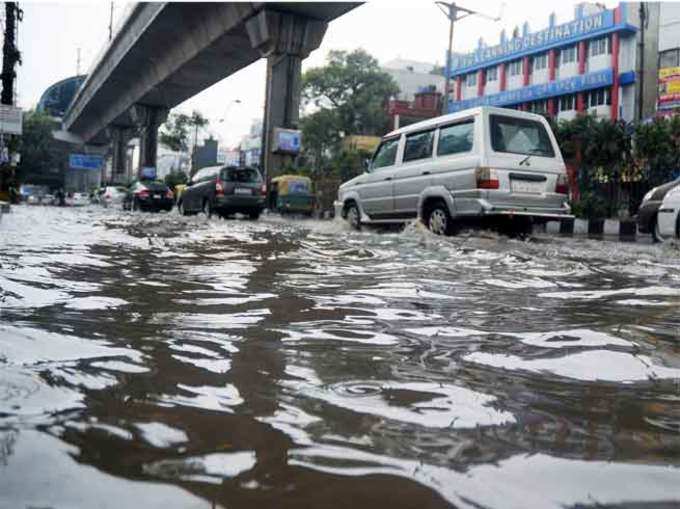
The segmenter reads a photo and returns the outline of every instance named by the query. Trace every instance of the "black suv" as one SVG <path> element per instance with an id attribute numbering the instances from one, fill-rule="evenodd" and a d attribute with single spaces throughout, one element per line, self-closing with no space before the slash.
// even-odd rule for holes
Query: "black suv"
<path id="1" fill-rule="evenodd" d="M 203 212 L 209 217 L 215 214 L 224 217 L 238 213 L 246 214 L 252 219 L 257 219 L 265 206 L 266 188 L 261 175 L 257 169 L 248 167 L 222 166 L 214 166 L 201 169 L 192 178 L 178 200 L 178 209 L 183 216 Z"/>

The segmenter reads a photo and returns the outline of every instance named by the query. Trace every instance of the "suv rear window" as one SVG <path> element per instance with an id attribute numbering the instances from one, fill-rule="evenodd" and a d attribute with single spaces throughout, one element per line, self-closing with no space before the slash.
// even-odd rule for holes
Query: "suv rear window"
<path id="1" fill-rule="evenodd" d="M 262 180 L 258 171 L 250 168 L 242 168 L 240 169 L 233 168 L 229 169 L 223 169 L 220 178 L 225 181 L 230 182 L 250 183 L 259 182 Z"/>
<path id="2" fill-rule="evenodd" d="M 491 115 L 491 139 L 493 151 L 526 155 L 533 155 L 547 157 L 554 157 L 555 153 L 551 141 L 543 124 L 534 120 L 498 115 Z"/>

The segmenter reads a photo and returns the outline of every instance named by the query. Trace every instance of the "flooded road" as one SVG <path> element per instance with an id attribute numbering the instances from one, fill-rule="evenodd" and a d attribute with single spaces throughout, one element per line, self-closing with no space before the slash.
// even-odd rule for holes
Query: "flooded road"
<path id="1" fill-rule="evenodd" d="M 399 233 L 351 232 L 335 222 L 285 221 L 272 216 L 256 222 L 132 213 L 94 208 L 70 209 L 18 206 L 0 222 L 0 507 L 289 508 L 597 507 L 628 503 L 627 507 L 676 507 L 680 502 L 680 249 L 673 245 L 658 246 L 544 237 L 522 242 L 484 233 L 442 239 L 411 225 Z"/>

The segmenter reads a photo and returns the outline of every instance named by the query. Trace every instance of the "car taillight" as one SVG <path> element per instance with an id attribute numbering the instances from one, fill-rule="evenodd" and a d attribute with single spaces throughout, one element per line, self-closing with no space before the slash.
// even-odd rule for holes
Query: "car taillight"
<path id="1" fill-rule="evenodd" d="M 499 189 L 499 181 L 495 169 L 490 168 L 486 167 L 478 167 L 476 170 L 476 176 L 477 188 L 482 189 Z"/>
<path id="2" fill-rule="evenodd" d="M 103 197 L 106 199 L 110 199 L 111 197 L 111 195 L 109 194 L 107 194 Z"/>
<path id="3" fill-rule="evenodd" d="M 568 180 L 566 175 L 558 175 L 556 182 L 555 193 L 569 195 L 569 187 Z"/>
<path id="4" fill-rule="evenodd" d="M 224 194 L 224 188 L 222 183 L 221 180 L 218 179 L 215 184 L 215 194 L 219 196 L 223 196 Z"/>
<path id="5" fill-rule="evenodd" d="M 170 190 L 169 189 L 166 193 L 166 197 L 170 199 L 173 199 L 174 195 L 172 191 Z"/>
<path id="6" fill-rule="evenodd" d="M 144 189 L 137 192 L 138 197 L 143 198 L 147 198 L 149 195 L 149 191 L 146 189 Z"/>
<path id="7" fill-rule="evenodd" d="M 260 192 L 262 195 L 266 195 L 267 189 L 266 184 L 264 183 L 261 185 Z"/>

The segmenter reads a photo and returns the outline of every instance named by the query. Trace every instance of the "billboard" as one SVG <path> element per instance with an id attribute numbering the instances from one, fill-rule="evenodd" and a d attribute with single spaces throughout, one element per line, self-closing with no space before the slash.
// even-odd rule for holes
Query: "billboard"
<path id="1" fill-rule="evenodd" d="M 78 154 L 70 154 L 69 159 L 69 168 L 74 169 L 93 170 L 97 171 L 101 170 L 104 164 L 104 158 L 100 155 Z"/>
<path id="2" fill-rule="evenodd" d="M 140 171 L 140 179 L 148 180 L 152 180 L 156 179 L 157 174 L 156 167 L 142 167 Z"/>
<path id="3" fill-rule="evenodd" d="M 5 134 L 15 134 L 19 135 L 22 134 L 22 112 L 21 108 L 9 105 L 0 105 L 0 133 Z"/>
<path id="4" fill-rule="evenodd" d="M 659 69 L 658 94 L 657 110 L 661 114 L 669 115 L 680 111 L 680 67 L 668 67 Z"/>
<path id="5" fill-rule="evenodd" d="M 274 131 L 274 141 L 272 151 L 276 153 L 298 154 L 301 146 L 301 131 L 299 130 L 276 128 Z"/>

